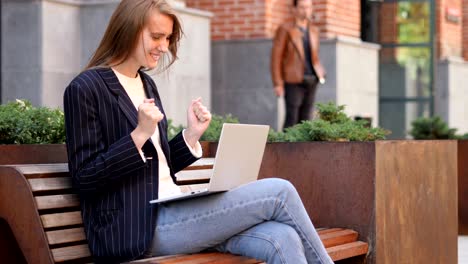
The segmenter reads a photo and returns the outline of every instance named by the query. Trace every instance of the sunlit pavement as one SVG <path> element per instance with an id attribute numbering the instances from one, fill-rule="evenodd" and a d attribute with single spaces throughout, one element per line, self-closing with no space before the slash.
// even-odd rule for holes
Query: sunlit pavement
<path id="1" fill-rule="evenodd" d="M 468 236 L 459 236 L 458 241 L 458 263 L 461 264 L 468 264 Z"/>

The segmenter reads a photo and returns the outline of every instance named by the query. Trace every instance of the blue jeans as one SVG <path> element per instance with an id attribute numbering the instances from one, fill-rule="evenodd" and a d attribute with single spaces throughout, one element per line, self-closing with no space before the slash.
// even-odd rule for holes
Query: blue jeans
<path id="1" fill-rule="evenodd" d="M 326 251 L 310 219 L 294 186 L 287 181 L 279 179 L 264 179 L 237 188 L 227 192 L 176 202 L 168 203 L 160 205 L 155 235 L 150 253 L 154 256 L 188 253 L 193 253 L 212 248 L 222 252 L 228 252 L 263 260 L 269 263 L 289 263 L 293 264 L 308 263 L 333 263 Z"/>

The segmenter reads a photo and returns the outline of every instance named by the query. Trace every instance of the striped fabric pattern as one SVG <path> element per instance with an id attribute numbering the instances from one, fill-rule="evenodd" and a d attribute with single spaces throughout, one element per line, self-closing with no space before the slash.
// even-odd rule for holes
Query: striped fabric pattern
<path id="1" fill-rule="evenodd" d="M 142 146 L 146 157 L 155 157 L 144 163 L 130 135 L 138 123 L 137 111 L 115 75 L 110 68 L 95 68 L 83 72 L 73 80 L 66 89 L 64 96 L 64 107 L 67 138 L 66 139 L 70 172 L 73 178 L 73 184 L 80 197 L 84 225 L 91 252 L 98 262 L 112 263 L 132 260 L 141 256 L 150 246 L 154 233 L 157 214 L 157 206 L 148 204 L 150 200 L 158 198 L 158 162 L 157 153 L 150 139 Z M 179 171 L 197 160 L 187 147 L 181 133 L 169 142 L 167 138 L 167 121 L 165 117 L 159 124 L 161 145 L 168 162 L 172 178 Z M 147 74 L 140 72 L 148 98 L 155 98 L 155 104 L 164 112 L 156 86 L 153 81 Z"/>

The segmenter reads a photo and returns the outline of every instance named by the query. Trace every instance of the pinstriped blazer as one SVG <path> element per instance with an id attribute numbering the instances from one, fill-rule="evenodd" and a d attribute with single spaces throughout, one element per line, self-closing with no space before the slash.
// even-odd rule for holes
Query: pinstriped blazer
<path id="1" fill-rule="evenodd" d="M 137 124 L 137 111 L 112 70 L 108 68 L 95 68 L 81 73 L 67 87 L 64 94 L 64 106 L 66 130 L 66 140 L 69 164 L 74 186 L 80 197 L 82 216 L 90 249 L 96 261 L 108 263 L 128 261 L 139 257 L 150 247 L 155 228 L 157 213 L 157 206 L 148 204 L 150 200 L 158 198 L 158 160 L 156 150 L 150 138 L 143 147 L 146 157 L 155 157 L 144 163 L 130 135 Z M 165 117 L 158 125 L 162 149 L 167 159 L 172 178 L 175 179 L 174 174 L 192 163 L 196 160 L 186 145 L 181 133 L 169 142 L 167 138 L 167 121 Z M 155 104 L 164 112 L 156 86 L 148 75 L 140 71 L 147 97 L 155 99 Z"/>

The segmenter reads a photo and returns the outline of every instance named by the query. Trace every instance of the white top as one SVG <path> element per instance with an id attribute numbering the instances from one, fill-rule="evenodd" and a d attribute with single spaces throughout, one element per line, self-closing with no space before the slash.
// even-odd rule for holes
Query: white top
<path id="1" fill-rule="evenodd" d="M 167 160 L 162 150 L 160 140 L 159 129 L 156 129 L 154 134 L 151 137 L 152 141 L 155 146 L 157 153 L 159 165 L 159 198 L 175 195 L 182 193 L 181 188 L 174 183 L 170 175 L 170 171 L 168 165 Z M 112 69 L 116 75 L 120 83 L 123 87 L 137 110 L 139 105 L 147 98 L 144 89 L 142 80 L 138 74 L 135 78 L 131 78 L 120 73 L 113 69 Z M 192 154 L 199 159 L 202 155 L 202 151 L 201 146 L 198 141 L 194 149 L 185 141 Z M 143 160 L 147 162 L 143 152 L 139 150 Z"/>

